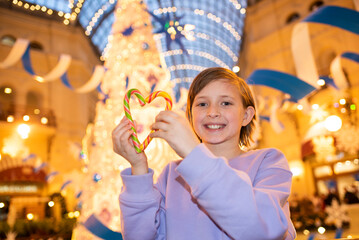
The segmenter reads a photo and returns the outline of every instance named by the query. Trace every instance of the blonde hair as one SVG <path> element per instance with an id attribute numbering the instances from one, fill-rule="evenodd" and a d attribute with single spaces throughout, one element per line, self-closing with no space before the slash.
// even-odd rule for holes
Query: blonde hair
<path id="1" fill-rule="evenodd" d="M 239 89 L 244 109 L 251 106 L 255 109 L 255 104 L 253 96 L 246 82 L 241 78 L 231 71 L 227 69 L 219 67 L 214 67 L 212 68 L 208 68 L 198 74 L 193 81 L 189 89 L 187 101 L 187 105 L 186 114 L 188 119 L 193 127 L 192 110 L 192 106 L 195 98 L 198 93 L 206 86 L 210 83 L 217 80 L 222 79 L 226 79 L 231 83 L 239 87 Z M 250 123 L 245 126 L 242 126 L 239 139 L 239 145 L 248 147 L 253 139 L 252 140 L 253 131 L 254 133 L 256 115 L 254 115 Z"/>

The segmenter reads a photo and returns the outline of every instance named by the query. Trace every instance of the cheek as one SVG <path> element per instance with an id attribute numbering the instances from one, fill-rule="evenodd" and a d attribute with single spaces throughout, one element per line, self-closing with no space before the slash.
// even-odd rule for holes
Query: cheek
<path id="1" fill-rule="evenodd" d="M 199 112 L 193 111 L 192 114 L 192 120 L 193 128 L 195 131 L 196 132 L 197 132 L 201 124 L 201 119 L 200 114 L 197 113 Z"/>

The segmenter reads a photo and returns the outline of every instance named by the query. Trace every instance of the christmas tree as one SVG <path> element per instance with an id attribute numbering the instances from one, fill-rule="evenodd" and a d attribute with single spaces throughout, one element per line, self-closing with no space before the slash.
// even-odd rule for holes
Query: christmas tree
<path id="1" fill-rule="evenodd" d="M 118 2 L 116 10 L 115 20 L 112 30 L 112 34 L 109 38 L 109 44 L 105 50 L 105 65 L 108 69 L 101 86 L 103 92 L 107 93 L 108 97 L 98 102 L 96 108 L 96 117 L 93 125 L 89 125 L 88 130 L 83 142 L 84 176 L 82 183 L 76 184 L 81 186 L 79 199 L 81 210 L 81 215 L 78 221 L 84 223 L 94 216 L 110 230 L 120 232 L 120 212 L 118 199 L 122 184 L 120 176 L 120 171 L 130 166 L 127 161 L 113 152 L 111 136 L 112 131 L 124 115 L 123 106 L 123 99 L 128 89 L 138 88 L 145 97 L 155 90 L 162 90 L 172 95 L 172 87 L 169 79 L 169 75 L 160 63 L 160 58 L 153 38 L 150 17 L 143 2 L 138 0 L 126 0 Z M 143 141 L 150 132 L 149 128 L 158 112 L 165 109 L 165 100 L 156 98 L 149 106 L 142 107 L 134 100 L 130 101 L 132 117 L 136 121 L 139 140 Z M 149 160 L 149 165 L 155 172 L 155 178 L 169 160 L 178 158 L 164 141 L 154 139 L 145 150 Z M 79 223 L 74 231 L 73 239 L 100 239 Z"/>

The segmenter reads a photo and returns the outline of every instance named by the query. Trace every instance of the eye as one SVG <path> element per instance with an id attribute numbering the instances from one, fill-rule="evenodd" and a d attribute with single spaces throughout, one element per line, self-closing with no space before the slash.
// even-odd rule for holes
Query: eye
<path id="1" fill-rule="evenodd" d="M 201 102 L 196 105 L 202 107 L 207 106 L 207 103 L 203 102 Z"/>
<path id="2" fill-rule="evenodd" d="M 226 106 L 232 105 L 232 103 L 227 101 L 225 101 L 221 103 L 221 105 Z"/>

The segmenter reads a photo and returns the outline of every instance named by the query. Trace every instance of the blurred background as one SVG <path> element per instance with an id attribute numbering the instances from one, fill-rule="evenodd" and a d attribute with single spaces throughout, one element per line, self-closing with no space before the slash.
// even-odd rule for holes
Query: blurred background
<path id="1" fill-rule="evenodd" d="M 118 173 L 129 166 L 125 160 L 112 152 L 111 131 L 123 116 L 123 99 L 128 89 L 137 87 L 145 97 L 155 90 L 163 90 L 172 95 L 174 110 L 184 114 L 188 88 L 194 77 L 205 68 L 217 66 L 228 68 L 247 81 L 256 97 L 258 123 L 252 148 L 276 147 L 287 157 L 294 178 L 290 197 L 291 217 L 300 239 L 359 238 L 359 74 L 359 0 L 195 0 L 70 0 L 42 1 L 0 0 L 0 239 L 121 239 L 118 197 L 122 184 Z M 131 101 L 131 113 L 137 123 L 139 139 L 145 139 L 155 115 L 165 107 L 163 100 L 158 100 L 142 109 L 135 101 Z M 178 158 L 165 142 L 154 140 L 146 150 L 156 177 L 167 163 Z"/>

